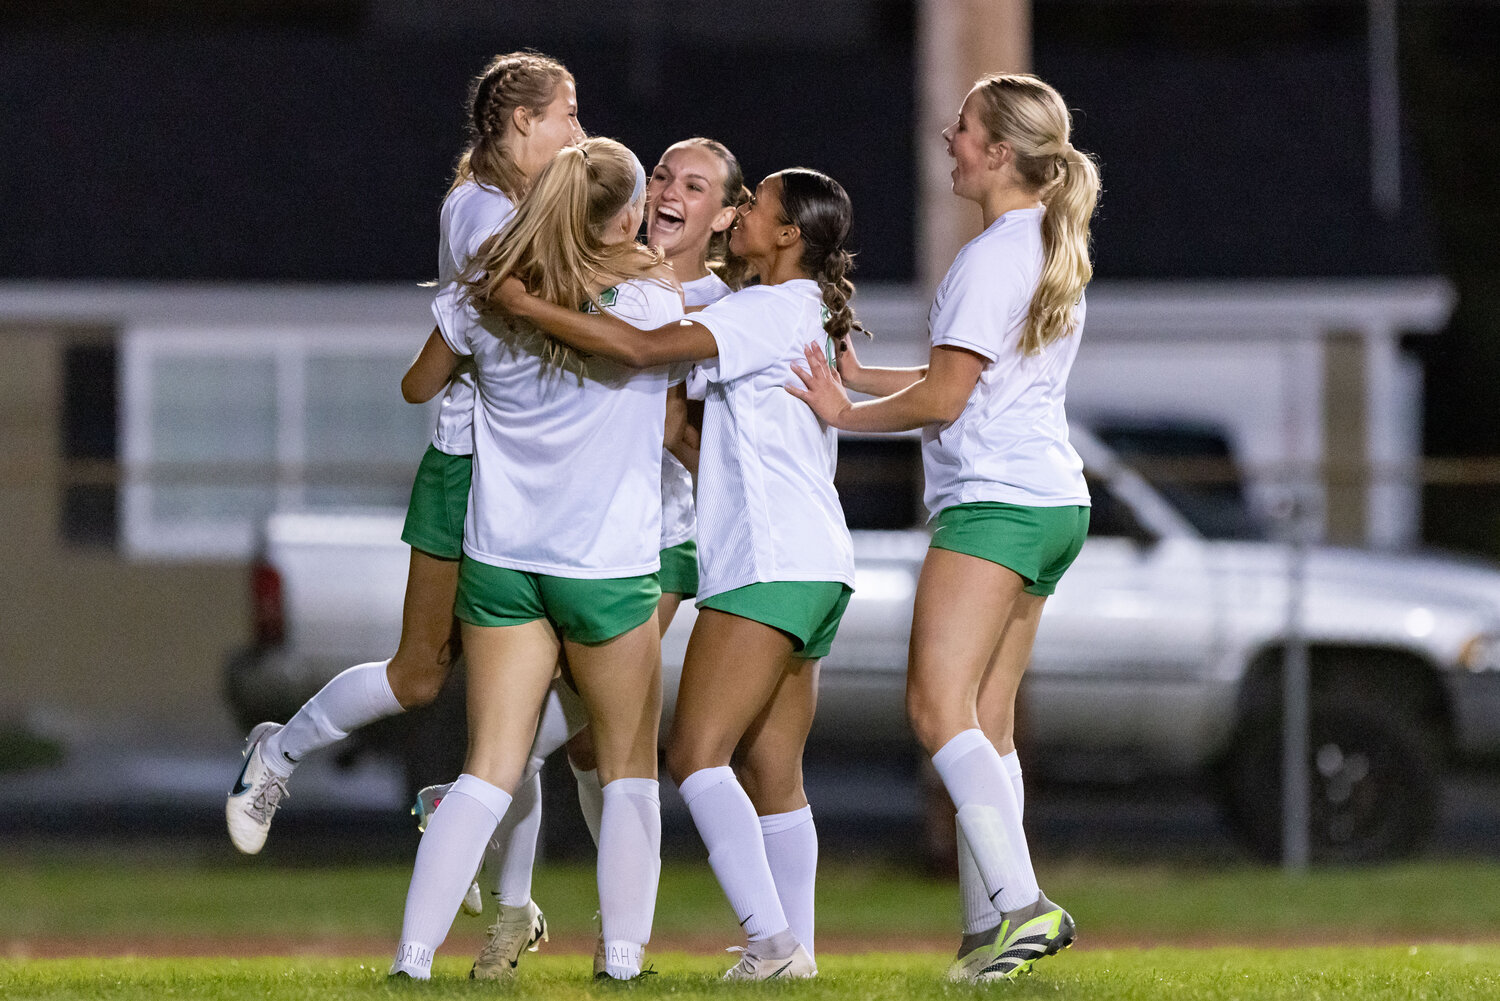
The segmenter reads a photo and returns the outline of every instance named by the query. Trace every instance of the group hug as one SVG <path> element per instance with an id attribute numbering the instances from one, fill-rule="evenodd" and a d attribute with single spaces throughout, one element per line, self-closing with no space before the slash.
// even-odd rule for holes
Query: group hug
<path id="1" fill-rule="evenodd" d="M 463 653 L 469 741 L 462 774 L 422 795 L 423 823 L 391 976 L 425 979 L 458 911 L 498 910 L 470 977 L 508 980 L 548 931 L 532 893 L 544 759 L 565 747 L 598 856 L 599 933 L 593 975 L 626 981 L 641 977 L 656 904 L 660 861 L 659 760 L 682 795 L 739 927 L 723 933 L 744 946 L 726 979 L 814 978 L 817 832 L 802 780 L 802 755 L 816 709 L 820 660 L 830 652 L 856 581 L 853 548 L 833 480 L 839 432 L 920 432 L 932 540 L 914 597 L 907 682 L 908 718 L 956 807 L 963 932 L 948 977 L 965 983 L 1013 979 L 1075 940 L 1074 920 L 1040 890 L 1023 828 L 1024 783 L 1013 740 L 1015 699 L 1047 599 L 1084 544 L 1090 507 L 1080 459 L 1068 441 L 1064 392 L 1084 324 L 1091 221 L 1100 186 L 1094 159 L 1070 145 L 1071 114 L 1056 90 L 1029 74 L 988 74 L 963 96 L 941 139 L 953 161 L 952 193 L 979 208 L 984 230 L 961 250 L 937 290 L 929 313 L 930 360 L 917 368 L 868 367 L 857 358 L 850 197 L 834 177 L 802 166 L 774 170 L 748 188 L 738 159 L 719 141 L 695 136 L 669 146 L 649 169 L 621 142 L 584 133 L 575 78 L 560 62 L 531 51 L 496 56 L 472 85 L 468 140 L 442 208 L 432 331 L 400 383 L 406 402 L 442 401 L 432 440 L 417 468 L 402 538 L 411 547 L 400 642 L 390 659 L 345 669 L 284 724 L 256 725 L 225 807 L 229 833 L 240 852 L 260 852 L 298 762 L 371 722 L 430 703 Z M 684 598 L 697 603 L 670 731 L 661 747 L 661 639 Z"/>

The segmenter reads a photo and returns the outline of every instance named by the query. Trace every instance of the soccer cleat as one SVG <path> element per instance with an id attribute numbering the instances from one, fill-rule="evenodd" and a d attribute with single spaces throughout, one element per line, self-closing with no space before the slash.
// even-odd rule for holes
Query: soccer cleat
<path id="1" fill-rule="evenodd" d="M 523 951 L 537 951 L 540 942 L 548 940 L 547 924 L 544 915 L 534 902 L 530 901 L 524 906 L 499 905 L 499 914 L 496 921 L 487 929 L 487 939 L 470 972 L 470 979 L 506 980 L 515 977 L 520 956 Z"/>
<path id="2" fill-rule="evenodd" d="M 1075 922 L 1064 909 L 1040 894 L 1032 905 L 1005 913 L 990 939 L 955 959 L 947 974 L 949 980 L 977 983 L 1013 979 L 1029 971 L 1037 960 L 1053 955 L 1072 944 L 1076 936 Z"/>
<path id="3" fill-rule="evenodd" d="M 262 753 L 263 741 L 282 728 L 282 724 L 263 722 L 252 729 L 247 737 L 242 769 L 226 800 L 226 819 L 229 835 L 236 848 L 244 854 L 256 854 L 261 850 L 266 840 L 272 820 L 282 800 L 288 796 L 285 778 L 272 772 L 266 765 Z"/>
<path id="4" fill-rule="evenodd" d="M 648 967 L 641 970 L 633 976 L 626 978 L 616 978 L 603 969 L 599 969 L 594 973 L 593 980 L 598 983 L 624 987 L 633 986 L 649 977 L 657 975 L 657 971 L 652 967 Z"/>
<path id="5" fill-rule="evenodd" d="M 453 783 L 426 786 L 419 791 L 417 800 L 410 810 L 417 819 L 419 832 L 425 832 L 433 812 L 450 789 Z M 483 912 L 483 896 L 477 881 L 478 872 L 460 904 L 463 912 L 472 916 L 480 916 Z"/>
<path id="6" fill-rule="evenodd" d="M 733 981 L 761 981 L 775 979 L 803 979 L 816 977 L 818 970 L 812 957 L 800 943 L 789 956 L 775 959 L 759 957 L 747 948 L 734 947 L 729 951 L 741 951 L 741 959 L 723 975 L 723 979 Z"/>
<path id="7" fill-rule="evenodd" d="M 601 931 L 597 939 L 593 959 L 593 972 L 596 979 L 601 976 L 607 976 L 607 957 L 604 938 Z"/>

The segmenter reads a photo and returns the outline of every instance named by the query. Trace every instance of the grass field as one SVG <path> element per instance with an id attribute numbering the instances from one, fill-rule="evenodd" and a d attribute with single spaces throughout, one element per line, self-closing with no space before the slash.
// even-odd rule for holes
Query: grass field
<path id="1" fill-rule="evenodd" d="M 476 991 L 547 998 L 598 997 L 619 991 L 587 980 L 595 903 L 592 870 L 574 866 L 543 867 L 533 893 L 549 914 L 554 939 L 523 963 L 523 976 L 513 988 L 470 983 L 465 976 L 484 922 L 460 916 L 439 957 L 433 984 L 390 986 L 383 978 L 395 940 L 409 871 L 405 866 L 319 868 L 271 867 L 247 859 L 206 863 L 164 854 L 149 861 L 0 855 L 0 998 L 346 998 L 409 994 L 422 997 L 474 996 Z M 1263 998 L 1491 998 L 1500 996 L 1500 866 L 1452 862 L 1312 873 L 1296 880 L 1262 868 L 1203 869 L 1070 863 L 1042 868 L 1048 893 L 1067 904 L 1080 924 L 1079 946 L 1041 964 L 1023 983 L 1003 986 L 1017 997 L 1250 999 Z M 748 990 L 835 999 L 961 997 L 994 991 L 940 983 L 953 940 L 957 892 L 951 883 L 898 870 L 827 863 L 819 881 L 819 981 L 747 988 L 719 983 L 716 977 L 732 960 L 719 950 L 736 942 L 734 921 L 705 865 L 676 863 L 664 867 L 651 960 L 659 972 L 632 992 L 685 998 L 732 995 Z"/>

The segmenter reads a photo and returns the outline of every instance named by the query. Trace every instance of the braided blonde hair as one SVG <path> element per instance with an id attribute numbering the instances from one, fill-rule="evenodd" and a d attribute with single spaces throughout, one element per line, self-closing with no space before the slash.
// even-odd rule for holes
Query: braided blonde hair
<path id="1" fill-rule="evenodd" d="M 496 56 L 474 80 L 470 89 L 468 115 L 469 142 L 457 161 L 450 191 L 471 180 L 499 190 L 517 203 L 528 188 L 528 181 L 505 145 L 514 110 L 520 106 L 539 116 L 554 99 L 558 86 L 574 78 L 563 64 L 552 58 L 533 51 L 517 51 Z"/>
<path id="2" fill-rule="evenodd" d="M 1072 333 L 1076 326 L 1074 311 L 1092 274 L 1089 225 L 1100 194 L 1100 177 L 1094 157 L 1071 146 L 1071 115 L 1057 90 L 1031 74 L 992 74 L 977 81 L 974 90 L 980 98 L 980 118 L 991 142 L 1009 142 L 1015 154 L 1015 166 L 1023 181 L 1038 193 L 1045 209 L 1042 225 L 1043 270 L 1030 305 L 1020 345 L 1022 354 L 1034 355 L 1053 342 Z"/>

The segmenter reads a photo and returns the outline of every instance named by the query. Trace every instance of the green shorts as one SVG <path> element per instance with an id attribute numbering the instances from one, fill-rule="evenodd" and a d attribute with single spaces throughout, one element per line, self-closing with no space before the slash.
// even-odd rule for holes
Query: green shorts
<path id="1" fill-rule="evenodd" d="M 584 644 L 600 644 L 635 628 L 652 617 L 661 595 L 656 573 L 633 577 L 598 579 L 567 578 L 502 568 L 464 556 L 460 564 L 454 615 L 465 623 L 486 627 L 518 625 L 542 619 L 548 620 L 565 639 Z"/>
<path id="2" fill-rule="evenodd" d="M 853 592 L 849 586 L 840 582 L 775 581 L 756 583 L 714 595 L 697 603 L 699 608 L 710 608 L 766 624 L 790 636 L 798 655 L 809 660 L 827 656 L 842 618 Z"/>
<path id="3" fill-rule="evenodd" d="M 993 502 L 975 502 L 951 506 L 940 511 L 934 520 L 931 547 L 963 553 L 998 564 L 1014 571 L 1026 581 L 1025 593 L 1035 595 L 1050 595 L 1083 546 L 1089 523 L 1090 508 L 1085 506 L 1038 507 Z"/>
<path id="4" fill-rule="evenodd" d="M 401 537 L 410 547 L 443 559 L 456 560 L 461 556 L 466 513 L 472 475 L 472 455 L 448 455 L 430 444 L 419 465 L 413 485 L 406 518 Z"/>
<path id="5" fill-rule="evenodd" d="M 661 567 L 659 573 L 660 590 L 664 594 L 677 594 L 686 597 L 696 596 L 698 586 L 698 573 L 696 544 L 693 539 L 660 551 Z"/>

